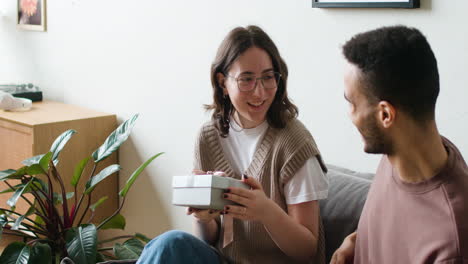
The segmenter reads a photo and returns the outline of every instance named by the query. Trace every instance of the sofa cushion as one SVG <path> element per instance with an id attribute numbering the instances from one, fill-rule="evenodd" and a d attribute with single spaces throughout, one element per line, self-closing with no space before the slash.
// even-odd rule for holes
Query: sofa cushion
<path id="1" fill-rule="evenodd" d="M 341 244 L 346 236 L 356 231 L 359 220 L 367 195 L 373 176 L 371 173 L 363 173 L 357 172 L 337 166 L 328 164 L 329 191 L 328 198 L 320 201 L 320 210 L 325 232 L 326 250 L 327 264 L 334 252 Z"/>

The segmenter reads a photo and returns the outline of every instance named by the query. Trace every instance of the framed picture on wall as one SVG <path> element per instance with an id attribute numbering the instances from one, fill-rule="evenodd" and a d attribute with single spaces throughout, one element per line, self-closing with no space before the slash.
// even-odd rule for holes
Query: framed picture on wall
<path id="1" fill-rule="evenodd" d="M 345 7 L 358 8 L 419 8 L 420 5 L 419 0 L 312 0 L 312 7 L 317 8 L 341 8 Z"/>
<path id="2" fill-rule="evenodd" d="M 17 27 L 21 29 L 28 30 L 42 31 L 46 31 L 46 0 L 17 0 Z"/>

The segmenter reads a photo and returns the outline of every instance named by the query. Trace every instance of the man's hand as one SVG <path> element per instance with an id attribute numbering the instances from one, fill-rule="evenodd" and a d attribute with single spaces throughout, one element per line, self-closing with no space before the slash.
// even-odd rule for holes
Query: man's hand
<path id="1" fill-rule="evenodd" d="M 346 237 L 341 245 L 335 252 L 332 257 L 330 264 L 344 264 L 353 263 L 354 259 L 355 242 L 356 238 L 356 232 L 355 232 L 350 235 Z"/>

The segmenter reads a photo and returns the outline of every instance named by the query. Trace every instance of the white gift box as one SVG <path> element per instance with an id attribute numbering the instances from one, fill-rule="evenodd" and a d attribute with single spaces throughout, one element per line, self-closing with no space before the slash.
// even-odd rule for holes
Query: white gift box
<path id="1" fill-rule="evenodd" d="M 192 175 L 188 176 L 174 176 L 172 184 L 173 188 L 173 195 L 172 204 L 179 206 L 191 207 L 201 209 L 212 209 L 223 210 L 225 205 L 236 204 L 231 201 L 223 198 L 224 190 L 230 187 L 236 187 L 250 189 L 248 185 L 239 180 L 234 179 L 234 178 L 211 175 Z"/>

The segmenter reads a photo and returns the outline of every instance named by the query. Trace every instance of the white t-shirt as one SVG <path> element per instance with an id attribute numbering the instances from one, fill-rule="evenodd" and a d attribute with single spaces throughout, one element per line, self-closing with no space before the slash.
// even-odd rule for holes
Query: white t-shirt
<path id="1" fill-rule="evenodd" d="M 221 138 L 221 144 L 224 152 L 234 171 L 241 175 L 246 171 L 252 161 L 258 144 L 260 143 L 268 128 L 268 122 L 266 121 L 254 128 L 248 129 L 243 129 L 233 120 L 230 121 L 231 128 L 226 138 Z M 328 192 L 328 179 L 323 172 L 319 163 L 317 157 L 313 157 L 306 161 L 305 165 L 297 171 L 296 175 L 287 182 L 284 187 L 285 199 L 287 204 L 295 204 L 327 198 Z"/>

